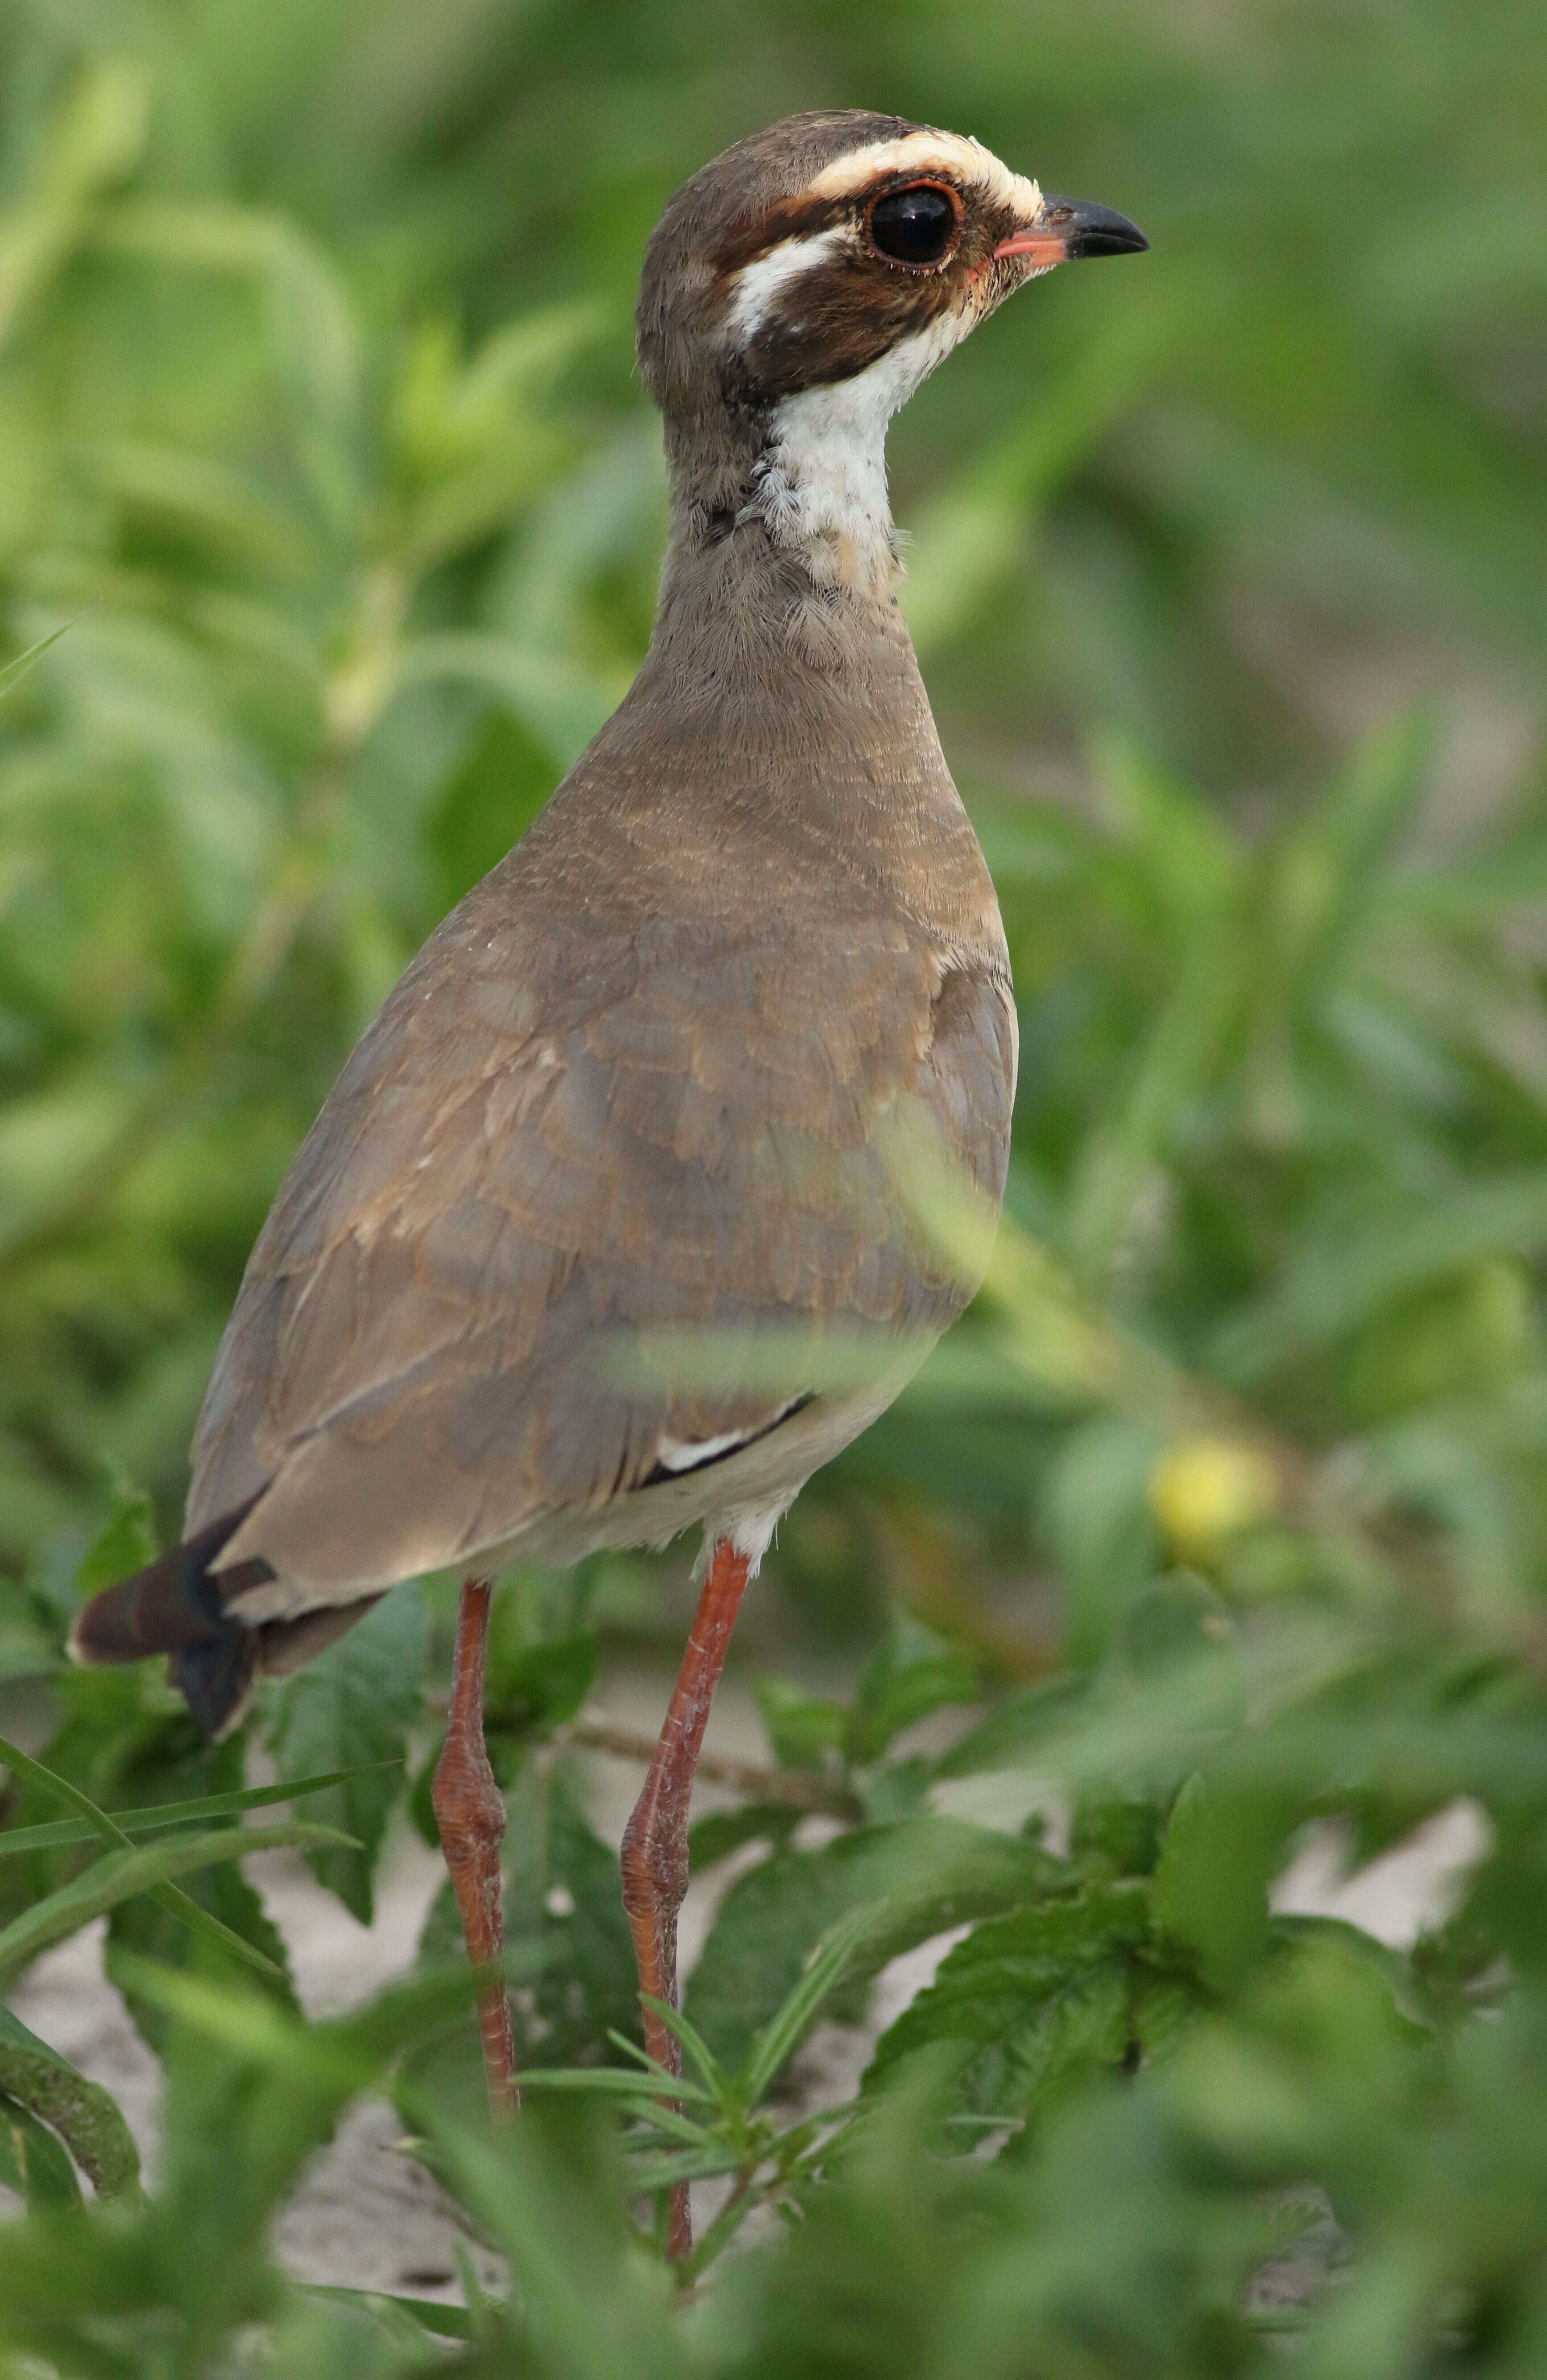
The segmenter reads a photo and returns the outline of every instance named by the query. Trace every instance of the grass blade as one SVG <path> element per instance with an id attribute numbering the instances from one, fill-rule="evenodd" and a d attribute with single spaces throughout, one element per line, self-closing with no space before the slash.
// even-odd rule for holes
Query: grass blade
<path id="1" fill-rule="evenodd" d="M 470 2342 L 476 2336 L 472 2316 L 467 2309 L 449 2303 L 332 2285 L 302 2285 L 307 2296 L 360 2308 L 372 2313 L 386 2310 L 408 2317 L 432 2336 Z"/>
<path id="2" fill-rule="evenodd" d="M 133 1849 L 131 1840 L 116 1822 L 101 1810 L 80 1790 L 0 1736 L 0 1761 L 15 1775 L 26 1776 L 43 1791 L 67 1803 L 101 1839 L 121 1849 Z M 151 1897 L 189 1929 L 201 1934 L 243 1963 L 288 1983 L 274 1962 L 211 1914 L 175 1884 L 162 1883 L 154 1888 Z"/>
<path id="3" fill-rule="evenodd" d="M 38 1902 L 0 1931 L 0 1969 L 30 1957 L 79 1929 L 125 1899 L 160 1888 L 173 1876 L 264 1850 L 326 1847 L 348 1841 L 335 1829 L 294 1822 L 267 1828 L 225 1828 L 161 1843 L 114 1850 L 76 1878 Z"/>
<path id="4" fill-rule="evenodd" d="M 655 2011 L 667 2025 L 699 2070 L 708 2086 L 721 2104 L 727 2104 L 733 2089 L 731 2082 L 702 2035 L 681 2010 L 648 1994 L 640 1994 L 642 2003 Z"/>
<path id="5" fill-rule="evenodd" d="M 44 653 L 77 624 L 73 618 L 44 637 L 37 640 L 0 670 L 0 698 L 4 698 L 29 674 Z"/>
<path id="6" fill-rule="evenodd" d="M 842 1977 L 865 1937 L 874 1929 L 887 1904 L 878 1900 L 853 1912 L 817 1943 L 796 1986 L 768 2024 L 755 2034 L 737 2082 L 737 2090 L 748 2108 L 754 2108 Z"/>
<path id="7" fill-rule="evenodd" d="M 698 2084 L 657 2070 L 649 2074 L 608 2068 L 522 2070 L 519 2078 L 521 2090 L 545 2090 L 647 2099 L 678 2099 L 707 2106 L 717 2105 L 713 2093 Z"/>
<path id="8" fill-rule="evenodd" d="M 285 1781 L 189 1800 L 109 1813 L 113 1824 L 129 1835 L 200 1819 L 293 1802 L 380 1768 L 398 1766 L 394 1762 L 364 1764 L 288 1783 Z M 34 1851 L 64 1847 L 98 1837 L 100 1830 L 84 1819 L 49 1822 L 0 1833 L 0 1858 Z"/>

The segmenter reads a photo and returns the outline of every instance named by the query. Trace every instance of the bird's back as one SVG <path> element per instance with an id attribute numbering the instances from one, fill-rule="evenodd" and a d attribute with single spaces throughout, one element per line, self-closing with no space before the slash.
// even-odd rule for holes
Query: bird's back
<path id="1" fill-rule="evenodd" d="M 768 1385 L 652 1388 L 629 1353 L 652 1331 L 869 1330 L 883 1342 L 937 1331 L 959 1310 L 965 1289 L 917 1231 L 899 1186 L 889 1126 L 910 1112 L 987 1195 L 1004 1182 L 1015 1033 L 1002 931 L 981 856 L 946 771 L 895 612 L 878 613 L 856 701 L 833 664 L 785 677 L 778 700 L 743 674 L 708 698 L 664 658 L 637 688 L 527 836 L 432 936 L 357 1049 L 301 1150 L 255 1250 L 217 1363 L 196 1442 L 190 1530 L 258 1499 L 225 1560 L 261 1555 L 276 1577 L 262 1597 L 269 1615 L 350 1598 L 637 1491 L 659 1472 L 663 1451 L 755 1430 L 774 1406 Z"/>

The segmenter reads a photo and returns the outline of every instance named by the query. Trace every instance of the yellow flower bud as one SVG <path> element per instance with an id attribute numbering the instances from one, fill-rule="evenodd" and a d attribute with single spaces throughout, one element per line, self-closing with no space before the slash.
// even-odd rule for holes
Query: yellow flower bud
<path id="1" fill-rule="evenodd" d="M 1277 1507 L 1280 1482 L 1270 1457 L 1246 1443 L 1200 1437 L 1174 1446 L 1155 1463 L 1147 1487 L 1151 1508 L 1165 1536 L 1181 1551 L 1199 1553 L 1214 1548 L 1233 1534 L 1265 1518 Z"/>

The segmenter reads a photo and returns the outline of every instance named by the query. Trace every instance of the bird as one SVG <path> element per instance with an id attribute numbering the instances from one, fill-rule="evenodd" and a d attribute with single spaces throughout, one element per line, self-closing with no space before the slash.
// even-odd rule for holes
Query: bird
<path id="1" fill-rule="evenodd" d="M 990 873 L 945 761 L 903 616 L 884 455 L 887 422 L 928 374 L 1010 295 L 1069 260 L 1143 250 L 1144 236 L 1112 209 L 1046 194 L 974 140 L 878 112 L 819 109 L 788 117 L 726 148 L 672 196 L 645 249 L 636 321 L 640 374 L 664 421 L 671 517 L 652 639 L 633 686 L 517 844 L 432 932 L 357 1045 L 299 1151 L 251 1254 L 195 1430 L 184 1542 L 82 1607 L 70 1647 L 86 1663 L 164 1653 L 197 1721 L 213 1737 L 239 1723 L 260 1679 L 292 1671 L 402 1582 L 453 1568 L 463 1572 L 447 1730 L 432 1797 L 472 1963 L 490 2105 L 512 2110 L 519 2089 L 500 1958 L 502 1802 L 482 1742 L 482 1677 L 493 1579 L 516 1556 L 554 1565 L 703 1528 L 694 1627 L 620 1860 L 651 2058 L 677 2075 L 676 1938 L 694 1769 L 737 1607 L 783 1514 L 810 1476 L 872 1422 L 980 1284 L 923 1230 L 896 1161 L 897 1132 L 913 1134 L 994 1213 L 1005 1182 L 1018 1042 L 1008 951 Z M 876 1351 L 868 1372 L 824 1371 L 813 1350 L 853 1340 Z M 726 1351 L 717 1374 L 651 1354 L 696 1336 Z M 669 2252 L 691 2246 L 686 2188 L 669 2204 Z M 792 1350 L 781 1378 L 746 1354 L 765 1342 Z"/>

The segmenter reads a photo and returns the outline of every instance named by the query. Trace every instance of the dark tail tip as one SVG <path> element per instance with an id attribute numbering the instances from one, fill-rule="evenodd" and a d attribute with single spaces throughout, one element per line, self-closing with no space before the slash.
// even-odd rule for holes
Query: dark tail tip
<path id="1" fill-rule="evenodd" d="M 172 1672 L 201 1728 L 213 1737 L 228 1730 L 242 1714 L 255 1676 L 257 1645 L 251 1631 L 227 1610 L 229 1597 L 274 1575 L 262 1560 L 240 1564 L 216 1579 L 210 1567 L 250 1510 L 255 1497 L 124 1581 L 98 1594 L 76 1617 L 67 1645 L 72 1658 L 86 1665 L 120 1663 L 164 1652 L 171 1656 Z"/>

